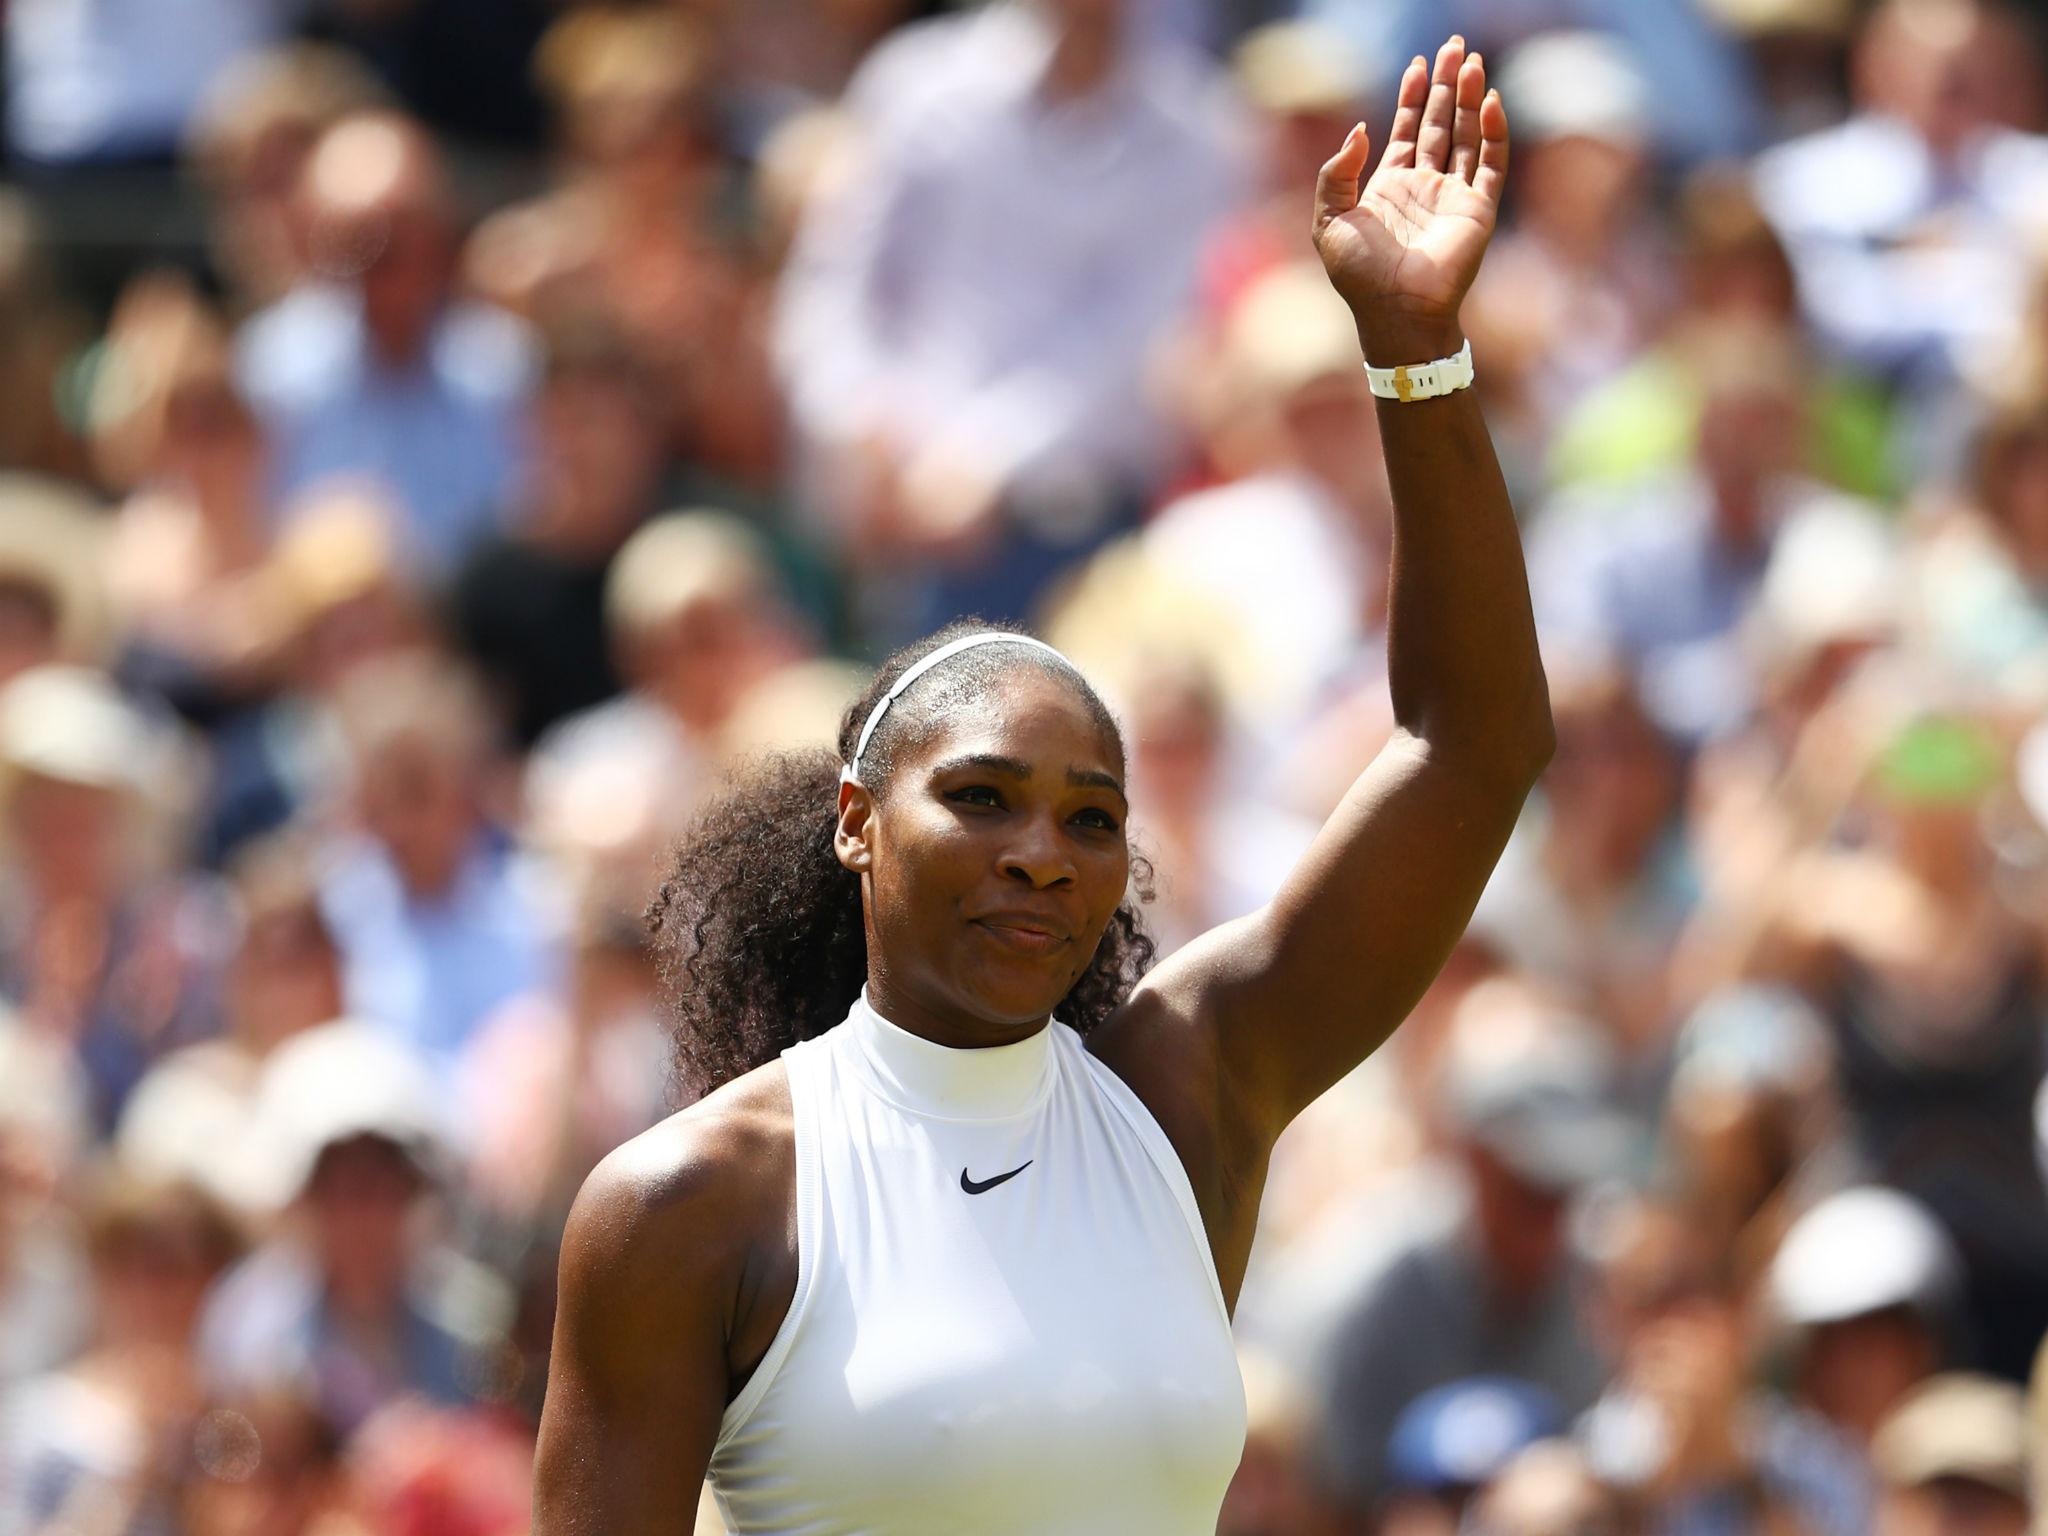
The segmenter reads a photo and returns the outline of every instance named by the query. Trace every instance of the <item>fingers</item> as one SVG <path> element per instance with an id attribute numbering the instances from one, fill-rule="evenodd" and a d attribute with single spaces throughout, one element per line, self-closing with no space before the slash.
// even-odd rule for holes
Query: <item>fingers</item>
<path id="1" fill-rule="evenodd" d="M 1481 109 L 1487 94 L 1484 60 L 1479 53 L 1473 52 L 1464 59 L 1455 80 L 1455 112 L 1452 135 L 1450 173 L 1469 184 L 1473 181 L 1478 165 L 1482 134 Z"/>
<path id="2" fill-rule="evenodd" d="M 1396 111 L 1389 141 L 1381 163 L 1382 168 L 1406 168 L 1414 165 L 1424 106 L 1429 93 L 1429 63 L 1419 54 L 1406 67 L 1399 83 Z"/>
<path id="3" fill-rule="evenodd" d="M 1338 152 L 1322 166 L 1317 179 L 1314 222 L 1318 230 L 1332 219 L 1356 208 L 1359 197 L 1359 182 L 1369 155 L 1369 133 L 1360 122 L 1352 128 Z"/>
<path id="4" fill-rule="evenodd" d="M 1474 189 L 1497 208 L 1501 198 L 1509 161 L 1509 126 L 1505 107 L 1498 90 L 1487 92 L 1479 110 L 1480 143 L 1477 168 L 1473 180 Z"/>
<path id="5" fill-rule="evenodd" d="M 1440 49 L 1436 57 L 1418 136 L 1415 164 L 1419 169 L 1446 172 L 1450 169 L 1450 156 L 1456 112 L 1457 80 L 1465 55 L 1463 37 L 1453 36 Z"/>

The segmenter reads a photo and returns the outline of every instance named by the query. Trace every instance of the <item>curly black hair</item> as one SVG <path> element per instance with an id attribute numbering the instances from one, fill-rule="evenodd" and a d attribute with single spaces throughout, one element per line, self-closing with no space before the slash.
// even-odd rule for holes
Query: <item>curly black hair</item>
<path id="1" fill-rule="evenodd" d="M 834 848 L 839 775 L 872 708 L 902 673 L 931 651 L 963 635 L 1004 628 L 967 619 L 892 655 L 841 720 L 837 754 L 820 749 L 770 755 L 745 765 L 694 820 L 647 912 L 664 994 L 672 1016 L 678 1101 L 686 1104 L 779 1055 L 789 1044 L 821 1034 L 843 1021 L 866 981 L 867 957 L 858 878 L 839 864 Z M 1034 647 L 991 645 L 960 652 L 915 681 L 889 709 L 861 757 L 861 780 L 881 798 L 904 749 L 929 739 L 953 710 L 1019 668 L 1067 681 L 1122 752 L 1122 736 L 1113 716 L 1086 680 L 1060 657 Z M 1150 864 L 1133 855 L 1131 893 L 1108 924 L 1090 963 L 1055 1009 L 1061 1020 L 1085 1035 L 1120 1007 L 1150 964 L 1156 948 L 1141 921 L 1136 903 L 1152 899 Z"/>

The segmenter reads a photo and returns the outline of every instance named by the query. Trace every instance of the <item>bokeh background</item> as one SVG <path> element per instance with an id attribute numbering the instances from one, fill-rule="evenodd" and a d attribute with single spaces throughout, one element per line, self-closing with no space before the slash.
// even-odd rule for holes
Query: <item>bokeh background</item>
<path id="1" fill-rule="evenodd" d="M 1162 946 L 1259 905 L 1390 728 L 1382 662 L 1390 508 L 1354 336 L 1306 241 L 1313 171 L 1357 117 L 1383 131 L 1399 66 L 1455 27 L 1486 51 L 1515 123 L 1511 206 L 1464 318 L 1530 553 L 1560 747 L 1464 942 L 1413 1019 L 1282 1141 L 1239 1319 L 1254 1431 L 1222 1528 L 1235 1536 L 2022 1533 L 2044 1410 L 2024 1395 L 2048 1317 L 2041 1084 L 2048 1059 L 2048 146 L 2042 17 L 1998 0 L 1257 0 L 1008 0 L 963 12 L 919 0 L 7 0 L 0 203 L 0 1532 L 8 1536 L 517 1536 L 523 1531 L 563 1212 L 599 1156 L 674 1107 L 662 1010 L 638 915 L 676 833 L 736 759 L 825 739 L 876 657 L 961 612 L 1032 622 L 1097 676 L 1124 716 Z"/>

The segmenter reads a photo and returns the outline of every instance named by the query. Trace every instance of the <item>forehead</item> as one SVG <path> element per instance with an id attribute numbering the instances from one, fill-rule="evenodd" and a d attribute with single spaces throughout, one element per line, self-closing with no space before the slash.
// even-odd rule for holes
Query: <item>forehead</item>
<path id="1" fill-rule="evenodd" d="M 1070 767 L 1120 772 L 1124 764 L 1120 744 L 1072 682 L 1021 666 L 1005 672 L 986 686 L 958 696 L 937 688 L 923 703 L 931 709 L 925 728 L 898 759 L 903 767 L 920 768 L 961 755 L 998 755 L 1063 773 Z"/>

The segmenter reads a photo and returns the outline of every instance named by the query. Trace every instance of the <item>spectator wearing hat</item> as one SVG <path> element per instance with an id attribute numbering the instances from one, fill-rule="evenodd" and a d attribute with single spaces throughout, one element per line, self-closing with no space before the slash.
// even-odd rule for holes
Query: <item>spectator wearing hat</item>
<path id="1" fill-rule="evenodd" d="M 399 115 L 368 113 L 346 118 L 328 130 L 305 163 L 300 190 L 315 274 L 247 323 L 239 339 L 238 374 L 242 388 L 274 442 L 276 498 L 283 504 L 321 481 L 354 477 L 378 482 L 398 507 L 400 544 L 406 558 L 436 577 L 448 574 L 473 542 L 497 526 L 514 499 L 522 450 L 522 416 L 533 378 L 532 344 L 525 325 L 498 309 L 451 294 L 456 248 L 452 200 L 433 141 L 415 124 Z"/>
<path id="2" fill-rule="evenodd" d="M 388 1027 L 442 1071 L 450 1071 L 465 1042 L 492 1011 L 510 999 L 554 984 L 559 974 L 557 913 L 532 867 L 489 813 L 486 790 L 494 732 L 479 691 L 460 667 L 430 654 L 414 654 L 358 669 L 336 697 L 337 714 L 348 748 L 353 826 L 336 833 L 322 854 L 321 907 L 343 958 L 344 996 L 349 1011 Z"/>
<path id="3" fill-rule="evenodd" d="M 1440 1103 L 1449 1141 L 1449 1179 L 1422 1217 L 1388 1241 L 1388 1251 L 1345 1307 L 1322 1353 L 1327 1374 L 1319 1462 L 1334 1489 L 1364 1514 L 1386 1490 L 1386 1449 L 1401 1408 L 1431 1388 L 1474 1375 L 1508 1375 L 1547 1389 L 1571 1413 L 1589 1406 L 1605 1378 L 1605 1365 L 1585 1314 L 1582 1278 L 1564 1222 L 1574 1192 L 1621 1170 L 1629 1154 L 1629 1131 L 1610 1106 L 1613 1065 L 1596 1036 L 1538 995 L 1512 982 L 1478 986 L 1459 1006 L 1441 1064 Z"/>
<path id="4" fill-rule="evenodd" d="M 277 1234 L 222 1278 L 209 1299 L 201 1331 L 201 1352 L 211 1390 L 229 1394 L 301 1393 L 344 1435 L 403 1393 L 453 1405 L 469 1402 L 485 1378 L 479 1360 L 506 1319 L 506 1304 L 496 1283 L 432 1239 L 423 1218 L 445 1168 L 446 1136 L 439 1089 L 425 1061 L 375 1025 L 348 1019 L 302 1033 L 277 1051 L 265 1066 L 242 1160 L 250 1203 L 266 1205 L 280 1217 Z"/>
<path id="5" fill-rule="evenodd" d="M 1804 1536 L 1854 1536 L 1867 1532 L 1868 1490 L 1859 1452 L 1752 1388 L 1752 1347 L 1736 1247 L 1707 1219 L 1698 1194 L 1689 1189 L 1681 1196 L 1638 1194 L 1608 1202 L 1589 1240 L 1600 1256 L 1599 1319 L 1617 1366 L 1602 1397 L 1577 1425 L 1576 1436 L 1600 1478 L 1642 1512 L 1649 1530 L 1685 1536 L 1747 1536 L 1754 1531 L 1798 1531 Z"/>
<path id="6" fill-rule="evenodd" d="M 1763 1280 L 1762 1311 L 1788 1359 L 1791 1389 L 1785 1398 L 1756 1397 L 1747 1405 L 1749 1453 L 1763 1469 L 1785 1477 L 1820 1528 L 1845 1535 L 1871 1530 L 1876 1493 L 1870 1463 L 1872 1441 L 1888 1415 L 1949 1358 L 1958 1321 L 1959 1263 L 1952 1243 L 1924 1207 L 1893 1190 L 1867 1185 L 1831 1195 L 1801 1215 L 1788 1231 Z"/>
<path id="7" fill-rule="evenodd" d="M 125 1099 L 152 1060 L 203 1033 L 219 937 L 204 884 L 161 866 L 182 770 L 173 743 L 101 674 L 80 667 L 48 666 L 31 669 L 0 689 L 0 835 L 9 856 L 0 866 L 0 998 L 14 1006 L 28 1026 L 65 1043 L 87 1075 L 96 1127 L 110 1130 Z"/>
<path id="8" fill-rule="evenodd" d="M 1870 1452 L 1882 1490 L 1875 1529 L 1877 1536 L 2025 1536 L 2030 1528 L 2030 1478 L 2040 1448 L 2030 1443 L 2025 1398 L 2011 1383 L 1957 1372 L 1930 1378 L 1898 1405 L 1879 1428 Z"/>
<path id="9" fill-rule="evenodd" d="M 1394 1426 L 1386 1457 L 1389 1491 L 1375 1529 L 1383 1536 L 1454 1536 L 1475 1496 L 1525 1448 L 1563 1432 L 1566 1418 L 1551 1394 L 1527 1382 L 1501 1377 L 1474 1377 L 1430 1390 L 1406 1406 Z"/>

